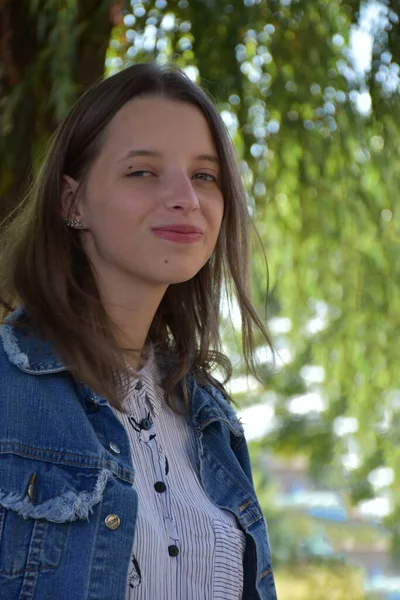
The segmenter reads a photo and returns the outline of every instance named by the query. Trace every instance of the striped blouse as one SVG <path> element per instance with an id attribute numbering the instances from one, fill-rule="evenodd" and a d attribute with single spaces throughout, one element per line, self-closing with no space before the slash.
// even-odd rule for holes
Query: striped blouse
<path id="1" fill-rule="evenodd" d="M 127 413 L 116 411 L 129 436 L 135 475 L 135 486 L 138 496 L 138 513 L 132 554 L 128 575 L 126 600 L 238 600 L 242 598 L 243 586 L 243 557 L 245 545 L 245 535 L 238 526 L 234 515 L 215 506 L 207 497 L 200 483 L 196 433 L 188 417 L 179 415 L 166 406 L 155 359 L 152 355 L 130 386 L 123 405 Z"/>

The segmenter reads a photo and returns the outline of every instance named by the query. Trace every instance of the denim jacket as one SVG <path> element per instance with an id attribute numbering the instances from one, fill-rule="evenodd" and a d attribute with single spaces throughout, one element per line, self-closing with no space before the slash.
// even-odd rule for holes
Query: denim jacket
<path id="1" fill-rule="evenodd" d="M 26 319 L 26 327 L 14 326 L 9 317 L 1 329 L 0 362 L 1 383 L 0 394 L 0 600 L 124 600 L 138 505 L 137 493 L 134 488 L 135 470 L 132 464 L 128 436 L 107 400 L 97 395 L 85 385 L 75 383 L 48 344 L 34 335 Z M 244 600 L 276 600 L 276 596 L 266 524 L 254 491 L 248 452 L 243 430 L 233 410 L 217 389 L 199 387 L 191 378 L 190 383 L 191 418 L 198 437 L 198 453 L 202 486 L 212 502 L 234 514 L 247 539 L 244 560 Z M 112 453 L 113 442 L 119 444 L 120 454 Z M 21 307 L 11 317 L 25 317 Z"/>

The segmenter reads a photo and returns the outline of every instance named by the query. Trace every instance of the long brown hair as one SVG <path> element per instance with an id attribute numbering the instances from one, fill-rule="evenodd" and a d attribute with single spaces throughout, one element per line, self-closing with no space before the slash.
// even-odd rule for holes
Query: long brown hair
<path id="1" fill-rule="evenodd" d="M 101 303 L 95 277 L 81 244 L 79 233 L 66 227 L 61 215 L 61 181 L 65 173 L 84 185 L 92 164 L 101 150 L 106 127 L 125 103 L 137 97 L 160 96 L 194 105 L 201 110 L 208 122 L 221 166 L 221 187 L 224 199 L 224 214 L 221 229 L 215 250 L 206 265 L 189 281 L 169 286 L 155 315 L 148 335 L 164 373 L 163 382 L 168 404 L 176 410 L 175 393 L 182 384 L 187 407 L 188 395 L 185 376 L 190 372 L 201 382 L 215 385 L 224 391 L 222 385 L 211 375 L 215 366 L 225 374 L 224 384 L 232 374 L 231 361 L 221 352 L 220 323 L 221 294 L 224 286 L 236 296 L 242 319 L 242 350 L 248 371 L 257 377 L 257 367 L 255 361 L 255 335 L 272 348 L 268 332 L 252 305 L 250 298 L 248 268 L 250 219 L 244 190 L 230 137 L 216 108 L 203 90 L 175 67 L 159 67 L 153 64 L 137 64 L 93 85 L 76 102 L 54 135 L 42 168 L 25 200 L 3 233 L 0 256 L 0 295 L 3 304 L 9 310 L 21 302 L 42 336 L 53 344 L 66 367 L 75 380 L 84 382 L 96 392 L 108 398 L 113 406 L 120 407 L 116 373 L 126 372 L 121 351 L 117 346 L 115 330 Z"/>

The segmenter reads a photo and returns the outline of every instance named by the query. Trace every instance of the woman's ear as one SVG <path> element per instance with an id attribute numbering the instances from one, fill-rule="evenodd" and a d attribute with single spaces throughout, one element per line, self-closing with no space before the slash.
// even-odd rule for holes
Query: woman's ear
<path id="1" fill-rule="evenodd" d="M 61 215 L 64 220 L 79 220 L 83 222 L 83 212 L 80 201 L 77 196 L 79 187 L 79 182 L 78 182 L 68 175 L 64 175 L 61 184 Z"/>

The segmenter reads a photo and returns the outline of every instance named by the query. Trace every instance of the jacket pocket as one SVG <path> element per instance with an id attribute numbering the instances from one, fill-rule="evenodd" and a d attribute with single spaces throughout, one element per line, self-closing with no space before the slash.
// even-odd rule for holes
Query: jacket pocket
<path id="1" fill-rule="evenodd" d="M 0 577 L 13 578 L 27 572 L 36 572 L 57 567 L 61 561 L 71 522 L 80 519 L 88 520 L 95 504 L 99 502 L 110 474 L 108 471 L 93 471 L 28 459 L 15 455 L 0 455 Z"/>
<path id="2" fill-rule="evenodd" d="M 243 558 L 246 542 L 246 537 L 242 530 L 236 528 L 222 521 L 214 519 L 215 550 L 214 557 L 213 590 L 213 598 L 217 598 L 220 600 L 241 600 L 243 592 Z"/>
<path id="3" fill-rule="evenodd" d="M 23 518 L 17 511 L 0 506 L 0 576 L 11 577 L 20 575 L 27 571 L 36 571 L 57 567 L 59 563 L 65 545 L 68 525 L 67 523 L 51 523 L 44 518 L 39 519 Z"/>

